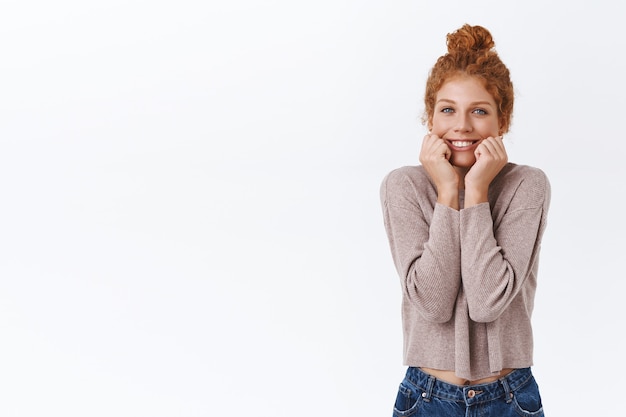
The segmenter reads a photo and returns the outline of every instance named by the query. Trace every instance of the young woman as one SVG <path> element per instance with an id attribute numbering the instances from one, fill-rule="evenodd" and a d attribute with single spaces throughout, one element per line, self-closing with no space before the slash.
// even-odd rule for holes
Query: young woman
<path id="1" fill-rule="evenodd" d="M 399 388 L 393 416 L 543 416 L 540 394 L 530 368 L 533 361 L 533 343 L 531 323 L 542 235 L 545 229 L 550 197 L 549 181 L 541 169 L 509 162 L 502 137 L 510 128 L 514 97 L 508 70 L 495 51 L 491 34 L 483 27 L 465 25 L 447 36 L 448 53 L 438 59 L 431 71 L 426 84 L 424 121 L 430 130 L 423 140 L 418 165 L 395 169 L 386 176 L 381 187 L 381 200 L 392 257 L 401 280 L 404 347 L 404 362 L 409 368 Z"/>

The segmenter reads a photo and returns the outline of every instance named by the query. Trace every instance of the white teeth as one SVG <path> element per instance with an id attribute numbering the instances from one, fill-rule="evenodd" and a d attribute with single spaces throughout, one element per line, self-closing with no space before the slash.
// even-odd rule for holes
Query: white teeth
<path id="1" fill-rule="evenodd" d="M 473 144 L 473 142 L 469 141 L 451 141 L 452 145 L 456 147 L 465 147 L 469 146 Z"/>

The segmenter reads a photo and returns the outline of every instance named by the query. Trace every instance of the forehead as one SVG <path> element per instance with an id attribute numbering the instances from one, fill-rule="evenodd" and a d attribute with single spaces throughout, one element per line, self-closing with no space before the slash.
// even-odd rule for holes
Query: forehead
<path id="1" fill-rule="evenodd" d="M 441 100 L 452 101 L 460 104 L 465 103 L 471 103 L 477 101 L 485 101 L 495 106 L 495 101 L 491 94 L 485 88 L 482 80 L 478 78 L 469 76 L 457 76 L 446 81 L 437 92 L 436 101 L 438 102 Z"/>

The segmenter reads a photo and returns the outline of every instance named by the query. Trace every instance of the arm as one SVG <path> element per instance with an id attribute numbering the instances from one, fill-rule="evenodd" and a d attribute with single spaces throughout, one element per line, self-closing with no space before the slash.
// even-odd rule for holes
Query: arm
<path id="1" fill-rule="evenodd" d="M 384 216 L 384 222 L 394 262 L 401 279 L 402 287 L 406 299 L 415 306 L 426 320 L 436 322 L 446 322 L 450 320 L 461 283 L 460 278 L 460 267 L 459 212 L 445 205 L 436 203 L 436 193 L 423 173 L 422 181 L 410 177 L 399 169 L 387 175 L 381 186 L 381 200 Z"/>
<path id="2" fill-rule="evenodd" d="M 472 320 L 480 322 L 490 322 L 496 320 L 519 293 L 529 276 L 535 271 L 550 198 L 550 189 L 548 180 L 540 170 L 532 171 L 532 176 L 522 179 L 514 192 L 503 216 L 494 224 L 490 203 L 481 203 L 461 210 L 460 233 L 462 253 L 461 268 L 464 289 L 467 296 L 469 310 Z"/>

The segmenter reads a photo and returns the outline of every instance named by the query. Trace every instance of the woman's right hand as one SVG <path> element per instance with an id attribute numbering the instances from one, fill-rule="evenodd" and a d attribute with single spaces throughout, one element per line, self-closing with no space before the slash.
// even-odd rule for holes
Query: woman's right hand
<path id="1" fill-rule="evenodd" d="M 451 151 L 445 141 L 433 133 L 429 133 L 424 137 L 419 157 L 419 161 L 432 179 L 437 189 L 438 197 L 438 202 L 458 209 L 458 198 L 459 176 L 449 160 L 451 155 Z"/>

